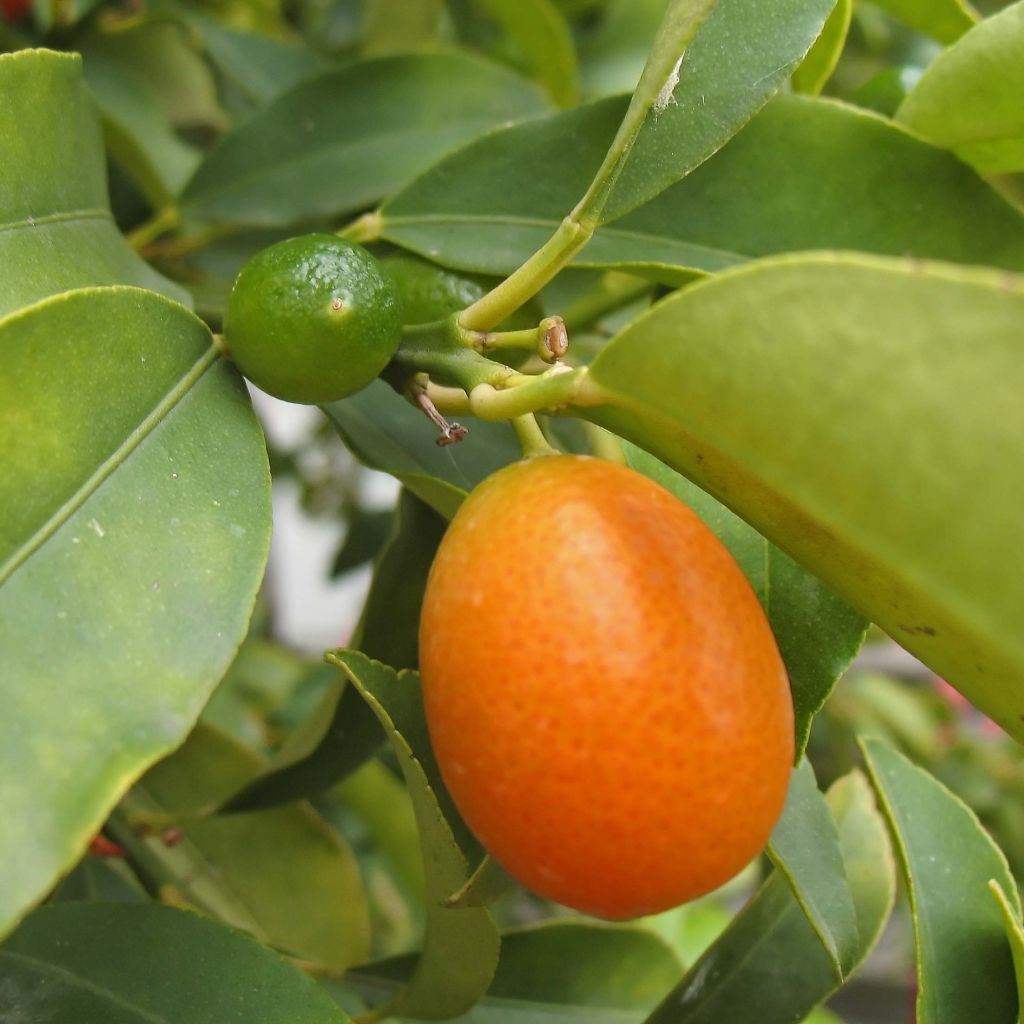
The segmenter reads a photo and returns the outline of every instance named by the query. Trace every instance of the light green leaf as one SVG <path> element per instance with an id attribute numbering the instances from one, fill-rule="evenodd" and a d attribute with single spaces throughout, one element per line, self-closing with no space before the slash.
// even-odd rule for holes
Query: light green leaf
<path id="1" fill-rule="evenodd" d="M 819 94 L 832 74 L 843 52 L 853 13 L 853 0 L 838 0 L 828 18 L 820 35 L 792 77 L 792 84 L 795 91 L 812 95 Z"/>
<path id="2" fill-rule="evenodd" d="M 585 414 L 674 465 L 829 584 L 868 618 L 878 623 L 1013 734 L 1024 738 L 1024 638 L 1015 626 L 1024 603 L 1024 576 L 1006 558 L 1021 547 L 1022 471 L 1024 363 L 1020 358 L 1020 325 L 1024 316 L 1024 285 L 1003 273 L 849 255 L 824 254 L 770 259 L 694 284 L 635 321 L 600 353 L 590 368 L 595 400 L 607 403 Z"/>
<path id="3" fill-rule="evenodd" d="M 5 983 L 0 988 L 0 1017 L 7 1021 L 46 1021 L 50 1024 L 152 1024 L 157 1021 L 172 1021 L 176 1024 L 224 1024 L 228 1021 L 286 1021 L 290 1024 L 345 1024 L 350 1020 L 306 975 L 248 937 L 187 911 L 154 905 L 67 903 L 38 909 L 0 948 L 0 969 Z"/>
<path id="4" fill-rule="evenodd" d="M 455 893 L 451 894 L 445 901 L 445 905 L 455 909 L 465 907 L 488 906 L 517 888 L 518 883 L 489 855 L 485 855 L 466 883 Z"/>
<path id="5" fill-rule="evenodd" d="M 797 759 L 804 752 L 812 720 L 843 672 L 847 669 L 861 646 L 868 622 L 836 596 L 834 592 L 709 494 L 641 449 L 627 443 L 625 449 L 628 463 L 675 494 L 682 502 L 692 508 L 727 547 L 750 582 L 768 618 L 787 669 L 794 702 Z"/>
<path id="6" fill-rule="evenodd" d="M 432 162 L 466 140 L 499 123 L 543 112 L 545 104 L 538 90 L 512 73 L 461 53 L 438 53 L 386 57 L 354 63 L 341 70 L 307 80 L 282 94 L 227 136 L 212 150 L 183 192 L 182 203 L 187 215 L 215 221 L 267 226 L 283 226 L 318 217 L 333 216 L 365 207 L 405 184 Z"/>
<path id="7" fill-rule="evenodd" d="M 707 159 L 744 125 L 794 71 L 819 34 L 836 0 L 775 0 L 770 5 L 757 0 L 717 0 L 708 17 L 709 0 L 674 0 L 668 9 L 623 124 L 638 116 L 645 120 L 609 189 L 607 202 L 598 202 L 594 211 L 599 223 L 608 223 L 655 197 Z M 675 66 L 685 48 L 682 66 Z"/>
<path id="8" fill-rule="evenodd" d="M 1019 100 L 1024 91 L 1024 0 L 1020 0 L 978 25 L 950 47 L 929 66 L 898 109 L 896 119 L 931 144 L 950 150 L 986 175 L 1024 170 L 1024 105 Z"/>
<path id="9" fill-rule="evenodd" d="M 474 0 L 477 4 L 493 17 L 521 54 L 534 79 L 543 87 L 557 106 L 570 107 L 578 101 L 578 72 L 574 41 L 566 20 L 551 0 Z"/>
<path id="10" fill-rule="evenodd" d="M 1024 992 L 1024 928 L 1021 923 L 1021 912 L 995 879 L 989 881 L 989 889 L 1001 912 L 1012 955 L 1018 994 L 1018 1011 L 1017 1024 L 1024 1022 L 1024 1008 L 1021 1004 L 1020 993 Z"/>
<path id="11" fill-rule="evenodd" d="M 369 952 L 369 918 L 358 869 L 350 849 L 309 805 L 293 803 L 285 807 L 254 813 L 196 817 L 253 778 L 262 761 L 210 726 L 200 725 L 179 750 L 153 767 L 126 796 L 121 807 L 128 815 L 165 817 L 182 823 L 183 841 L 170 847 L 157 838 L 136 837 L 129 828 L 114 833 L 153 883 L 174 886 L 176 896 L 281 951 L 326 969 L 341 970 L 364 960 Z"/>
<path id="12" fill-rule="evenodd" d="M 613 224 L 600 228 L 575 265 L 635 268 L 638 262 L 652 261 L 715 272 L 756 256 L 795 250 L 842 248 L 1024 269 L 1024 217 L 954 157 L 916 140 L 904 130 L 879 117 L 834 101 L 779 95 L 719 153 L 678 184 Z M 382 206 L 382 234 L 389 240 L 461 269 L 500 273 L 512 271 L 552 234 L 575 196 L 596 169 L 622 112 L 622 99 L 613 99 L 491 134 L 441 162 Z M 538 176 L 535 170 L 564 139 L 573 140 L 550 175 Z"/>
<path id="13" fill-rule="evenodd" d="M 987 890 L 993 878 L 1010 897 L 1015 914 L 1021 914 L 1016 887 L 1003 854 L 984 830 L 973 811 L 932 776 L 877 739 L 865 739 L 861 744 L 871 777 L 892 830 L 911 901 L 917 944 L 918 975 L 917 1020 L 920 1024 L 942 1024 L 970 1020 L 982 1024 L 1006 1024 L 1018 1012 L 1014 967 L 999 909 Z"/>
<path id="14" fill-rule="evenodd" d="M 364 53 L 377 55 L 412 50 L 438 43 L 441 17 L 444 9 L 443 0 L 365 0 L 362 25 L 362 49 Z"/>
<path id="15" fill-rule="evenodd" d="M 776 868 L 785 878 L 832 961 L 837 983 L 845 979 L 858 962 L 860 945 L 855 907 L 845 873 L 837 826 L 817 785 L 813 769 L 807 759 L 802 759 L 793 774 L 782 816 L 772 833 L 767 852 Z"/>
<path id="16" fill-rule="evenodd" d="M 942 43 L 952 43 L 975 25 L 981 17 L 967 0 L 871 0 L 875 5 L 882 8 L 909 26 L 920 31 Z"/>
<path id="17" fill-rule="evenodd" d="M 0 889 L 0 929 L 8 928 L 76 860 L 117 799 L 146 767 L 178 745 L 187 734 L 244 637 L 267 555 L 269 536 L 269 481 L 264 441 L 239 376 L 218 355 L 207 328 L 183 308 L 139 288 L 113 288 L 73 291 L 0 320 L 4 372 L 0 377 L 0 504 L 5 510 L 0 541 L 0 647 L 3 651 L 0 814 L 7 823 L 0 844 L 6 882 Z"/>
<path id="18" fill-rule="evenodd" d="M 782 874 L 776 871 L 651 1015 L 644 1024 L 789 1024 L 802 1019 L 837 988 L 832 962 Z M 884 821 L 875 806 L 869 785 L 859 773 L 851 773 L 832 785 L 826 798 L 838 828 L 844 865 L 856 912 L 859 937 L 855 965 L 863 962 L 877 942 L 891 910 L 895 894 L 895 868 Z"/>
<path id="19" fill-rule="evenodd" d="M 97 285 L 132 284 L 158 291 L 183 302 L 188 294 L 152 270 L 130 250 L 114 224 L 108 205 L 104 151 L 95 104 L 82 82 L 79 56 L 40 50 L 25 50 L 0 56 L 0 136 L 5 140 L 0 155 L 0 278 L 0 316 L 28 304 L 69 289 Z"/>
<path id="20" fill-rule="evenodd" d="M 341 668 L 377 716 L 390 740 L 408 786 L 418 825 L 426 878 L 427 926 L 422 953 L 407 984 L 387 1004 L 389 1014 L 431 1019 L 454 1017 L 472 1007 L 489 986 L 497 963 L 500 944 L 499 934 L 487 911 L 482 908 L 447 909 L 443 905 L 445 898 L 465 884 L 471 872 L 456 837 L 464 829 L 440 780 L 427 735 L 418 678 L 414 672 L 399 673 L 354 651 L 339 651 L 326 657 Z"/>

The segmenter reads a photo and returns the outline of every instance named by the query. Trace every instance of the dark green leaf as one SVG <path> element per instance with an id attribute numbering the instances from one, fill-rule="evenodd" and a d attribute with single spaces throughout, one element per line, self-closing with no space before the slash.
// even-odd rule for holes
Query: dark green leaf
<path id="1" fill-rule="evenodd" d="M 95 285 L 132 284 L 159 291 L 180 301 L 188 301 L 185 292 L 153 271 L 128 248 L 113 222 L 107 199 L 104 150 L 94 102 L 82 83 L 79 56 L 28 50 L 0 56 L 0 137 L 4 139 L 0 165 L 0 315 L 65 290 Z"/>
<path id="2" fill-rule="evenodd" d="M 856 911 L 844 866 L 837 825 L 824 798 L 818 789 L 813 769 L 804 758 L 794 771 L 782 817 L 773 831 L 768 852 L 777 869 L 788 881 L 799 903 L 832 961 L 837 982 L 841 982 L 853 969 L 861 958 Z"/>
<path id="3" fill-rule="evenodd" d="M 985 174 L 1024 171 L 1024 105 L 1019 100 L 1024 91 L 1024 2 L 1017 2 L 976 26 L 942 54 L 928 68 L 900 106 L 895 118 L 916 134 L 935 145 L 950 150 Z"/>
<path id="4" fill-rule="evenodd" d="M 388 510 L 357 510 L 348 517 L 347 527 L 343 542 L 336 553 L 330 569 L 331 576 L 336 577 L 365 564 L 376 556 L 390 533 L 392 521 L 392 513 Z"/>
<path id="5" fill-rule="evenodd" d="M 348 845 L 307 805 L 301 804 L 254 813 L 196 817 L 250 780 L 260 770 L 261 760 L 208 726 L 200 725 L 180 749 L 150 770 L 125 798 L 122 806 L 127 815 L 164 817 L 182 823 L 183 841 L 169 846 L 158 837 L 142 838 L 125 831 L 117 835 L 152 882 L 173 887 L 178 898 L 284 952 L 321 967 L 339 971 L 365 959 L 369 949 L 368 914 L 358 869 Z"/>
<path id="6" fill-rule="evenodd" d="M 284 93 L 226 137 L 211 152 L 186 187 L 181 201 L 187 214 L 208 220 L 281 227 L 315 217 L 334 216 L 367 206 L 402 186 L 437 158 L 478 133 L 509 119 L 542 112 L 545 104 L 537 89 L 506 70 L 456 52 L 388 57 L 364 61 L 303 82 Z"/>
<path id="7" fill-rule="evenodd" d="M 154 1024 L 157 1020 L 183 1024 L 247 1024 L 286 1020 L 290 1024 L 345 1024 L 349 1019 L 306 975 L 248 937 L 187 911 L 152 905 L 69 903 L 38 909 L 0 948 L 0 1017 L 7 1021 L 59 1024 Z"/>
<path id="8" fill-rule="evenodd" d="M 388 1004 L 390 1014 L 432 1019 L 453 1017 L 473 1007 L 491 981 L 497 963 L 500 941 L 497 930 L 487 911 L 481 908 L 448 909 L 442 905 L 446 897 L 464 885 L 470 872 L 460 845 L 465 847 L 468 837 L 456 841 L 456 836 L 465 830 L 441 782 L 427 735 L 418 678 L 414 672 L 396 672 L 355 652 L 340 651 L 327 657 L 342 669 L 373 710 L 391 742 L 406 781 L 416 815 L 425 869 L 427 901 L 427 928 L 422 951 L 410 980 Z"/>
<path id="9" fill-rule="evenodd" d="M 921 1024 L 972 1021 L 982 1024 L 1007 1024 L 1018 1012 L 1013 962 L 999 909 L 987 888 L 992 879 L 1009 895 L 1016 915 L 1021 913 L 1016 887 L 1004 856 L 980 824 L 974 812 L 933 777 L 879 740 L 866 739 L 861 744 L 872 779 L 892 831 L 910 897 L 917 940 L 918 972 L 917 1021 Z"/>
<path id="10" fill-rule="evenodd" d="M 773 258 L 696 284 L 656 306 L 609 343 L 590 367 L 591 400 L 606 402 L 585 414 L 643 446 L 683 472 L 806 566 L 1014 734 L 1024 737 L 1024 639 L 1016 625 L 1024 599 L 1024 572 L 991 570 L 1024 543 L 1019 511 L 1024 479 L 1018 453 L 1024 445 L 1024 363 L 1020 358 L 1020 325 L 1024 316 L 1024 287 L 1006 274 L 845 254 Z"/>
<path id="11" fill-rule="evenodd" d="M 0 542 L 0 649 L 4 650 L 2 752 L 7 781 L 0 799 L 5 884 L 0 889 L 0 928 L 7 927 L 76 860 L 119 796 L 149 764 L 181 743 L 243 639 L 267 555 L 269 536 L 269 483 L 263 438 L 239 376 L 218 355 L 207 328 L 184 309 L 154 294 L 129 287 L 74 291 L 0 320 L 4 372 L 0 377 L 0 504 L 5 511 Z"/>
<path id="12" fill-rule="evenodd" d="M 521 449 L 508 423 L 493 423 L 468 419 L 468 438 L 456 445 L 441 447 L 436 445 L 437 432 L 424 415 L 382 382 L 378 381 L 351 397 L 324 407 L 324 411 L 345 442 L 363 463 L 396 476 L 409 491 L 446 518 L 451 518 L 468 491 L 487 476 L 521 456 Z"/>
<path id="13" fill-rule="evenodd" d="M 838 0 L 827 20 L 820 35 L 792 77 L 793 90 L 812 95 L 819 94 L 835 69 L 844 48 L 852 17 L 853 0 Z"/>
<path id="14" fill-rule="evenodd" d="M 831 961 L 784 877 L 776 871 L 735 918 L 730 926 L 693 966 L 680 984 L 648 1018 L 646 1024 L 789 1024 L 801 1020 L 837 987 Z M 874 804 L 869 786 L 860 774 L 847 775 L 831 787 L 827 799 L 838 826 L 844 865 L 856 909 L 859 939 L 856 962 L 861 964 L 876 944 L 891 909 L 895 893 L 895 869 L 885 825 Z"/>
<path id="15" fill-rule="evenodd" d="M 849 667 L 863 640 L 868 623 L 820 581 L 710 495 L 641 449 L 626 445 L 628 464 L 661 484 L 694 510 L 731 552 L 752 585 L 766 613 L 787 668 L 794 701 L 796 743 L 798 759 L 806 744 L 812 720 L 844 671 Z"/>
<path id="16" fill-rule="evenodd" d="M 652 261 L 717 271 L 753 257 L 794 250 L 840 248 L 1024 269 L 1024 217 L 953 157 L 921 143 L 890 122 L 832 101 L 780 95 L 717 155 L 683 181 L 613 225 L 602 227 L 576 260 L 579 265 L 620 266 Z M 614 99 L 493 134 L 443 161 L 383 206 L 383 234 L 389 240 L 466 270 L 507 274 L 548 238 L 595 169 L 622 113 L 622 100 Z M 555 144 L 566 150 L 553 173 L 538 177 L 536 171 Z"/>

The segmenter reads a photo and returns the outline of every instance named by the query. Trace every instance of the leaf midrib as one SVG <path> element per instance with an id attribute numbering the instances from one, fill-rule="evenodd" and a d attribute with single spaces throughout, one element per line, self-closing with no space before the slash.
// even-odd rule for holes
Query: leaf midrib
<path id="1" fill-rule="evenodd" d="M 0 566 L 0 586 L 4 583 L 10 576 L 68 521 L 71 517 L 99 488 L 114 471 L 119 468 L 181 401 L 219 357 L 219 350 L 212 342 L 207 349 L 141 422 L 56 511 Z"/>
<path id="2" fill-rule="evenodd" d="M 170 1018 L 156 1014 L 123 998 L 113 991 L 100 986 L 66 968 L 35 957 L 3 949 L 0 953 L 0 959 L 4 957 L 25 963 L 38 972 L 58 978 L 74 987 L 81 988 L 106 1001 L 133 1013 L 151 1024 L 173 1024 Z"/>
<path id="3" fill-rule="evenodd" d="M 53 223 L 78 220 L 97 219 L 112 220 L 112 214 L 106 208 L 85 208 L 73 210 L 62 211 L 40 216 L 34 216 L 4 223 L 0 223 L 0 233 L 36 227 Z"/>

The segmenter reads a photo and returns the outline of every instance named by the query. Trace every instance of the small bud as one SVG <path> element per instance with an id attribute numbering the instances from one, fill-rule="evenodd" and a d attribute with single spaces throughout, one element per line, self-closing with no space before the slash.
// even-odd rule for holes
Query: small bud
<path id="1" fill-rule="evenodd" d="M 545 362 L 555 362 L 566 355 L 569 345 L 568 335 L 563 319 L 558 316 L 552 316 L 541 321 L 538 330 L 540 337 L 539 354 Z"/>

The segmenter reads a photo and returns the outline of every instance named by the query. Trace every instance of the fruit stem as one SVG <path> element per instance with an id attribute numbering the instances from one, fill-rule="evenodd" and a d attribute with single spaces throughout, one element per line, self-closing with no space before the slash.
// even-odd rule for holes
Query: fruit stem
<path id="1" fill-rule="evenodd" d="M 148 220 L 139 225 L 126 235 L 127 243 L 137 252 L 152 242 L 161 235 L 178 227 L 181 219 L 179 210 L 173 206 L 168 206 L 158 211 Z"/>
<path id="2" fill-rule="evenodd" d="M 365 244 L 379 240 L 382 230 L 383 220 L 379 211 L 373 210 L 361 216 L 336 232 L 338 236 L 348 241 L 359 244 Z"/>
<path id="3" fill-rule="evenodd" d="M 528 413 L 521 416 L 514 417 L 511 422 L 521 446 L 524 458 L 531 458 L 541 456 L 560 454 L 548 441 L 540 427 L 534 414 Z"/>
<path id="4" fill-rule="evenodd" d="M 557 315 L 543 319 L 536 328 L 502 332 L 469 331 L 455 324 L 464 342 L 482 354 L 498 349 L 510 348 L 515 349 L 532 349 L 544 362 L 555 363 L 568 352 L 568 336 L 563 319 Z"/>
<path id="5" fill-rule="evenodd" d="M 596 226 L 594 221 L 577 219 L 575 212 L 564 219 L 550 239 L 507 278 L 488 293 L 462 311 L 458 318 L 459 325 L 467 330 L 488 331 L 529 301 L 570 262 L 575 255 L 590 241 Z"/>

